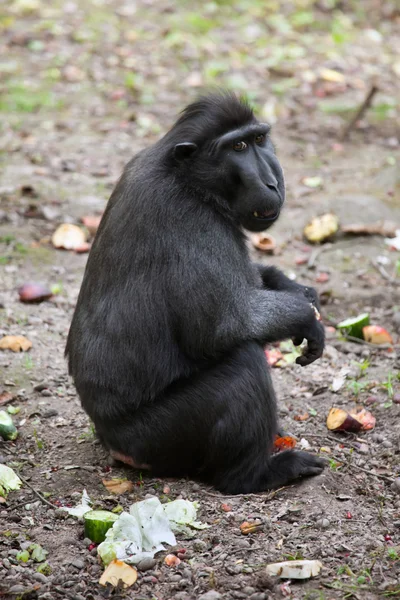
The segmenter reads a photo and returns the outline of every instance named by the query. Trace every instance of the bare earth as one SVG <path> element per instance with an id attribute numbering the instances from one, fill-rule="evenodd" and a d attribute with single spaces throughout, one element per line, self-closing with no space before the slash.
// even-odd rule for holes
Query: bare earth
<path id="1" fill-rule="evenodd" d="M 0 442 L 0 460 L 20 474 L 27 483 L 0 506 L 0 599 L 86 600 L 112 598 L 193 600 L 210 591 L 203 600 L 269 599 L 400 598 L 400 483 L 400 424 L 399 344 L 400 330 L 399 253 L 390 249 L 382 237 L 338 237 L 332 244 L 313 248 L 302 239 L 303 226 L 315 215 L 334 210 L 343 224 L 389 221 L 400 225 L 399 108 L 393 100 L 398 92 L 399 15 L 391 3 L 355 2 L 358 12 L 348 6 L 330 13 L 329 3 L 277 3 L 218 3 L 187 7 L 186 3 L 142 0 L 132 3 L 118 0 L 50 3 L 19 0 L 0 6 L 0 202 L 0 335 L 25 335 L 34 344 L 28 353 L 0 352 L 0 392 L 9 391 L 15 397 L 7 406 L 21 407 L 13 418 L 20 432 L 16 442 Z M 323 298 L 322 316 L 327 327 L 362 312 L 369 312 L 372 323 L 383 326 L 394 336 L 393 350 L 344 341 L 330 329 L 324 358 L 308 367 L 291 366 L 273 369 L 283 427 L 330 461 L 323 475 L 271 493 L 228 498 L 191 480 L 158 480 L 112 462 L 96 440 L 66 372 L 63 350 L 87 255 L 53 249 L 49 239 L 60 222 L 79 223 L 82 216 L 101 212 L 125 162 L 137 151 L 156 140 L 172 123 L 177 111 L 198 93 L 198 86 L 215 84 L 248 91 L 264 118 L 278 119 L 274 135 L 287 180 L 287 206 L 272 232 L 280 252 L 271 257 L 252 251 L 256 259 L 278 265 L 301 282 L 316 286 Z M 137 584 L 125 591 L 102 587 L 97 583 L 104 568 L 84 537 L 82 523 L 56 508 L 77 503 L 85 487 L 97 508 L 112 509 L 155 495 L 163 502 L 181 497 L 200 502 L 199 518 L 212 526 L 189 540 L 180 538 L 176 551 L 185 549 L 179 567 L 166 567 L 162 552 L 151 570 L 139 573 Z M 332 405 L 351 408 L 362 404 L 376 416 L 376 430 L 360 434 L 332 434 L 326 429 L 326 417 Z M 324 566 L 320 575 L 310 581 L 285 583 L 265 577 L 265 564 L 292 558 L 319 559 Z M 370 108 L 344 143 L 338 137 L 351 112 L 320 109 L 329 100 L 358 107 L 376 76 L 381 89 Z M 21 304 L 16 289 L 30 280 L 59 286 L 59 293 L 42 304 Z M 37 573 L 38 563 L 17 561 L 16 554 L 34 541 L 47 550 L 50 575 Z M 134 492 L 111 496 L 101 480 L 124 477 L 134 482 Z M 262 529 L 246 536 L 239 531 L 241 522 L 254 519 L 262 520 Z M 323 67 L 343 73 L 343 81 L 331 82 L 318 74 Z M 345 367 L 348 376 L 336 394 L 330 386 Z M 305 186 L 303 177 L 321 177 L 316 189 Z M 332 29 L 345 37 L 339 46 L 332 41 Z M 304 13 L 310 14 L 319 24 L 308 24 Z"/>

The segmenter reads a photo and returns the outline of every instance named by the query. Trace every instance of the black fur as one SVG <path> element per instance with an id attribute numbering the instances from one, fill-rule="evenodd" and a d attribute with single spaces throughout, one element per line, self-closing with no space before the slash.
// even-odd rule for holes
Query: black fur
<path id="1" fill-rule="evenodd" d="M 133 459 L 136 464 L 150 465 L 155 476 L 195 476 L 228 493 L 255 492 L 282 485 L 297 477 L 321 473 L 323 461 L 304 452 L 284 452 L 270 457 L 277 428 L 275 398 L 263 348 L 266 343 L 289 338 L 308 339 L 308 349 L 299 362 L 306 365 L 322 355 L 324 333 L 309 302 L 315 302 L 315 292 L 290 281 L 276 269 L 251 264 L 242 226 L 255 230 L 265 229 L 277 218 L 284 199 L 283 175 L 268 135 L 268 127 L 257 122 L 250 107 L 230 94 L 205 96 L 185 109 L 173 128 L 158 143 L 134 157 L 127 166 L 110 199 L 90 254 L 66 346 L 69 368 L 84 407 L 107 448 Z M 245 151 L 235 151 L 240 140 L 245 140 Z"/>

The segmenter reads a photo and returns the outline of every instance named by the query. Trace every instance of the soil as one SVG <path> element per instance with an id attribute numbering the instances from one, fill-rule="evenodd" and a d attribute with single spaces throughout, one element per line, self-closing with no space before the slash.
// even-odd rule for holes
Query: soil
<path id="1" fill-rule="evenodd" d="M 381 236 L 337 237 L 328 244 L 313 247 L 302 238 L 303 226 L 315 215 L 334 210 L 344 225 L 388 221 L 400 224 L 399 115 L 394 105 L 380 122 L 367 111 L 345 142 L 338 141 L 347 116 L 320 112 L 315 85 L 288 86 L 283 99 L 273 87 L 283 76 L 261 62 L 246 63 L 248 54 L 260 50 L 249 26 L 263 28 L 262 5 L 255 2 L 248 14 L 238 2 L 238 26 L 227 19 L 223 28 L 218 19 L 230 14 L 226 3 L 213 5 L 216 37 L 204 30 L 197 36 L 189 27 L 207 28 L 178 2 L 121 1 L 44 4 L 18 1 L 1 10 L 1 100 L 0 157 L 2 168 L 0 195 L 0 335 L 23 335 L 33 342 L 30 352 L 0 351 L 0 392 L 11 392 L 13 400 L 0 408 L 17 407 L 21 410 L 13 418 L 20 434 L 14 442 L 0 440 L 0 460 L 20 474 L 25 483 L 0 506 L 0 598 L 34 600 L 125 598 L 166 600 L 275 599 L 400 598 L 400 419 L 399 350 L 400 326 L 399 256 Z M 214 58 L 216 47 L 222 58 L 235 65 L 215 82 L 241 88 L 239 77 L 246 77 L 257 107 L 274 97 L 278 122 L 273 130 L 287 182 L 287 204 L 278 224 L 271 231 L 278 249 L 274 257 L 252 250 L 255 260 L 277 265 L 300 282 L 315 286 L 321 294 L 323 320 L 327 328 L 327 345 L 323 358 L 305 369 L 295 365 L 272 369 L 283 426 L 303 446 L 326 457 L 330 463 L 322 475 L 270 493 L 228 497 L 190 480 L 159 480 L 113 462 L 98 443 L 69 378 L 63 354 L 68 329 L 88 255 L 54 249 L 49 239 L 59 223 L 79 223 L 83 215 L 100 214 L 124 165 L 135 152 L 150 144 L 171 125 L 177 110 L 197 95 L 206 64 Z M 82 522 L 59 509 L 78 502 L 85 488 L 97 508 L 114 509 L 156 495 L 163 502 L 180 497 L 200 502 L 198 517 L 211 526 L 191 539 L 179 538 L 180 566 L 168 567 L 161 552 L 151 570 L 139 571 L 137 583 L 126 591 L 98 585 L 103 568 L 95 550 L 84 537 Z M 343 72 L 346 84 L 337 94 L 356 105 L 363 99 L 377 71 L 383 98 L 396 96 L 396 80 L 391 69 L 398 44 L 398 14 L 390 3 L 370 2 L 368 14 L 355 17 L 345 2 L 342 15 L 353 18 L 352 38 L 333 55 L 326 27 L 271 31 L 270 45 L 295 44 L 307 52 L 286 59 L 284 67 L 314 71 L 323 66 Z M 368 311 L 372 323 L 385 327 L 393 335 L 394 347 L 378 347 L 341 339 L 333 326 L 341 320 Z M 377 417 L 375 430 L 357 434 L 327 432 L 326 418 L 331 406 L 350 408 L 363 405 Z M 295 558 L 319 559 L 323 566 L 320 576 L 304 581 L 272 579 L 265 574 L 266 564 Z M 20 303 L 17 288 L 30 280 L 58 286 L 58 293 L 41 304 Z M 35 541 L 47 551 L 48 574 L 37 573 L 38 563 L 17 560 L 17 553 Z M 122 477 L 134 482 L 134 492 L 111 496 L 101 480 Z M 322 23 L 331 23 L 328 3 L 308 4 Z M 258 518 L 262 525 L 255 533 L 241 534 L 240 523 Z M 292 23 L 291 3 L 282 3 L 282 17 Z M 303 177 L 321 177 L 318 188 L 306 187 Z M 331 384 L 342 376 L 342 384 L 335 393 Z M 178 27 L 184 16 L 188 32 Z"/>

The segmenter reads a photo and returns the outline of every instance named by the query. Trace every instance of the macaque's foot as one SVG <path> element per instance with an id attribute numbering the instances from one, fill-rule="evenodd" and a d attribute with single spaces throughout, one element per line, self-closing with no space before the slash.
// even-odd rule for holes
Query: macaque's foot
<path id="1" fill-rule="evenodd" d="M 136 463 L 132 457 L 123 454 L 117 451 L 110 450 L 110 455 L 113 459 L 128 465 L 135 469 L 145 469 L 147 470 L 151 468 L 150 465 Z"/>

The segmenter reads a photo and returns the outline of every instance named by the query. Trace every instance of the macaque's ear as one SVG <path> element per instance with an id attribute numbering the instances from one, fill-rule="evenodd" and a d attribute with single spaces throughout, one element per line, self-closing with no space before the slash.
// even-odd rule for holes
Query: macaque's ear
<path id="1" fill-rule="evenodd" d="M 174 154 L 174 158 L 178 161 L 182 161 L 190 157 L 197 149 L 197 145 L 194 143 L 189 142 L 185 142 L 176 145 L 173 152 Z"/>

